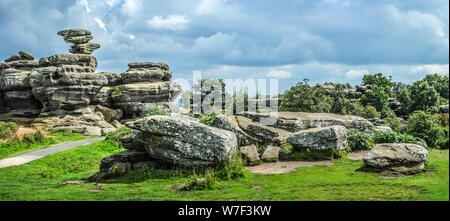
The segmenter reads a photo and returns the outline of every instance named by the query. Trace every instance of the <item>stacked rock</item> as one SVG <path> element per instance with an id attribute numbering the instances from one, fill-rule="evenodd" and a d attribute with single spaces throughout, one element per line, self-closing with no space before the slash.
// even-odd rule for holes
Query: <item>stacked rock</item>
<path id="1" fill-rule="evenodd" d="M 82 29 L 71 29 L 67 30 L 63 30 L 57 33 L 62 36 L 63 36 L 65 41 L 69 43 L 73 43 L 74 44 L 69 51 L 70 53 L 77 54 L 85 54 L 90 55 L 95 50 L 101 47 L 100 46 L 100 45 L 96 43 L 89 43 L 89 41 L 93 39 L 93 37 L 90 31 Z"/>
<path id="2" fill-rule="evenodd" d="M 39 62 L 35 61 L 31 53 L 20 51 L 18 55 L 14 55 L 9 58 L 5 59 L 5 62 L 0 64 L 0 97 L 1 95 L 0 104 L 3 99 L 4 110 L 15 116 L 28 117 L 34 117 L 40 114 L 41 104 L 33 96 L 31 87 L 29 81 L 29 79 L 33 69 L 39 66 Z"/>
<path id="3" fill-rule="evenodd" d="M 48 118 L 52 118 L 51 123 L 52 129 L 64 129 L 89 135 L 100 135 L 104 133 L 115 129 L 110 123 L 105 121 L 103 114 L 96 110 L 97 108 L 91 106 L 97 98 L 97 95 L 104 85 L 108 85 L 109 79 L 104 74 L 96 74 L 97 60 L 94 56 L 89 55 L 92 51 L 92 43 L 88 43 L 92 38 L 90 31 L 79 29 L 59 31 L 58 34 L 63 36 L 65 41 L 76 44 L 72 47 L 71 52 L 77 52 L 77 54 L 58 54 L 47 57 L 44 57 L 39 60 L 39 68 L 35 68 L 32 73 L 30 79 L 30 84 L 33 89 L 33 94 L 43 105 L 42 112 L 39 119 L 35 120 L 36 124 L 45 124 L 47 128 L 50 126 Z"/>
<path id="4" fill-rule="evenodd" d="M 158 106 L 166 110 L 167 113 L 178 111 L 178 105 L 172 101 L 181 93 L 181 87 L 176 83 L 171 81 L 172 74 L 169 69 L 168 65 L 164 63 L 144 62 L 135 62 L 128 64 L 129 68 L 126 72 L 121 74 L 123 84 L 115 87 L 112 93 L 112 97 L 115 106 L 123 110 L 124 114 L 135 117 L 137 115 L 141 116 L 143 112 L 155 106 Z"/>

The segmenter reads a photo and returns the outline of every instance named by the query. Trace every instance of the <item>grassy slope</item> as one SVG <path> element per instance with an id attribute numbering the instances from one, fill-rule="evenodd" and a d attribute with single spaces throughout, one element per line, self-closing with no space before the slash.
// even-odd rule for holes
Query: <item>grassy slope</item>
<path id="1" fill-rule="evenodd" d="M 42 143 L 28 145 L 30 144 L 15 144 L 15 145 L 3 148 L 0 145 L 0 159 L 2 159 L 19 155 L 24 153 L 41 149 L 45 148 L 51 145 L 67 142 L 81 140 L 90 138 L 91 137 L 87 137 L 80 134 L 73 133 L 52 133 L 48 136 L 53 136 L 55 140 Z"/>
<path id="2" fill-rule="evenodd" d="M 102 184 L 101 191 L 96 191 L 96 183 L 83 183 L 79 185 L 62 185 L 66 180 L 79 180 L 88 177 L 98 171 L 98 166 L 102 157 L 121 150 L 104 142 L 101 142 L 52 155 L 25 165 L 0 169 L 0 200 L 444 200 L 449 201 L 449 150 L 432 150 L 429 157 L 428 172 L 412 176 L 389 179 L 380 177 L 376 174 L 357 171 L 362 165 L 362 161 L 355 161 L 347 159 L 336 160 L 334 166 L 319 166 L 311 168 L 300 168 L 288 174 L 276 175 L 253 175 L 234 181 L 219 181 L 217 189 L 187 192 L 172 190 L 174 184 L 186 182 L 192 178 L 187 175 L 180 175 L 178 171 L 168 172 L 154 171 L 148 174 L 143 171 L 138 171 L 123 177 L 119 178 L 119 183 Z"/>

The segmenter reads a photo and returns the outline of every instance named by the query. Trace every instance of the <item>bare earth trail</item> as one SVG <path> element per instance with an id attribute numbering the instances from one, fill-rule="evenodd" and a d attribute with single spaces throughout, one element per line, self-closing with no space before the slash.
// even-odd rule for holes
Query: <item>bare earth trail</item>
<path id="1" fill-rule="evenodd" d="M 39 150 L 26 153 L 13 157 L 0 160 L 0 168 L 4 168 L 6 167 L 19 165 L 23 164 L 39 159 L 48 155 L 71 149 L 80 146 L 89 144 L 106 139 L 103 137 L 99 138 L 96 138 L 76 141 L 58 144 Z"/>
<path id="2" fill-rule="evenodd" d="M 260 165 L 254 166 L 249 166 L 244 168 L 250 172 L 258 174 L 282 174 L 291 172 L 300 167 L 312 167 L 320 165 L 333 165 L 332 161 L 328 160 L 321 161 L 287 161 L 268 163 L 264 163 Z M 354 160 L 362 160 L 364 155 L 370 151 L 359 151 L 355 152 L 348 153 L 347 158 Z"/>

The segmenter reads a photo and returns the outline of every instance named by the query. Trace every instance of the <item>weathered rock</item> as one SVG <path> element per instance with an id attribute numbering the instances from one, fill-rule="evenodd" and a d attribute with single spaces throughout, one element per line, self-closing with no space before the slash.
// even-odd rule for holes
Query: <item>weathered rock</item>
<path id="1" fill-rule="evenodd" d="M 121 176 L 124 175 L 130 171 L 131 171 L 132 166 L 130 163 L 126 162 L 127 163 L 123 163 L 117 162 L 119 163 L 116 163 L 112 166 L 110 167 L 106 173 L 106 174 L 108 178 Z"/>
<path id="2" fill-rule="evenodd" d="M 385 173 L 404 174 L 414 174 L 422 171 L 426 162 L 427 162 L 428 152 L 426 149 L 421 146 L 414 144 L 407 144 L 403 143 L 401 144 L 377 144 L 370 152 L 365 155 L 363 159 L 365 166 L 372 168 L 378 169 Z"/>
<path id="3" fill-rule="evenodd" d="M 141 151 L 145 152 L 145 149 L 147 137 L 146 137 L 145 133 L 139 130 L 131 130 L 129 133 L 121 135 L 119 138 L 119 142 L 121 142 L 123 147 L 128 150 Z"/>
<path id="4" fill-rule="evenodd" d="M 348 145 L 347 142 L 347 131 L 345 127 L 337 125 L 331 126 L 318 128 L 314 128 L 300 131 L 293 133 L 286 141 L 291 144 L 296 148 L 307 148 L 313 150 L 333 150 L 331 149 L 341 150 L 346 149 Z"/>
<path id="5" fill-rule="evenodd" d="M 126 84 L 138 82 L 151 82 L 170 81 L 172 74 L 169 70 L 168 64 L 163 63 L 141 62 L 129 63 L 129 68 L 126 72 L 122 73 L 122 81 Z"/>
<path id="6" fill-rule="evenodd" d="M 100 171 L 103 172 L 107 172 L 114 164 L 119 163 L 128 163 L 133 164 L 141 162 L 146 162 L 151 160 L 149 156 L 146 152 L 135 151 L 131 151 L 127 150 L 128 151 L 123 151 L 106 157 L 102 159 L 100 166 Z"/>
<path id="7" fill-rule="evenodd" d="M 71 46 L 71 48 L 69 50 L 70 53 L 77 54 L 85 54 L 89 55 L 92 54 L 93 51 L 101 47 L 99 44 L 95 43 L 81 43 L 83 44 L 78 44 Z"/>
<path id="8" fill-rule="evenodd" d="M 126 125 L 131 128 L 142 131 L 144 135 L 145 149 L 152 158 L 160 160 L 173 165 L 189 167 L 195 167 L 216 166 L 225 164 L 230 161 L 232 157 L 236 154 L 237 140 L 236 136 L 231 132 L 208 126 L 192 120 L 188 118 L 178 117 L 161 116 L 155 115 L 156 116 L 147 117 Z"/>
<path id="9" fill-rule="evenodd" d="M 110 72 L 100 72 L 97 74 L 105 76 L 107 79 L 107 84 L 106 82 L 105 86 L 115 86 L 123 84 L 123 83 L 122 79 L 121 74 Z"/>
<path id="10" fill-rule="evenodd" d="M 246 146 L 240 147 L 240 151 L 243 158 L 244 159 L 251 164 L 252 163 L 256 163 L 260 161 L 260 159 L 258 155 L 257 149 L 255 145 L 249 145 L 251 146 Z"/>
<path id="11" fill-rule="evenodd" d="M 7 108 L 8 111 L 13 113 L 16 116 L 35 117 L 39 115 L 41 111 L 41 107 L 42 107 L 38 100 L 36 100 L 33 96 L 32 92 L 30 90 L 26 90 L 24 91 L 14 91 L 4 92 L 3 98 L 6 104 Z"/>
<path id="12" fill-rule="evenodd" d="M 439 106 L 439 112 L 442 113 L 449 113 L 449 105 L 447 104 L 448 105 L 443 105 Z"/>
<path id="13" fill-rule="evenodd" d="M 87 43 L 88 42 L 93 39 L 93 38 L 90 31 L 82 29 L 70 29 L 66 30 L 63 30 L 58 32 L 57 34 L 63 36 L 65 41 L 68 43 L 79 44 Z"/>
<path id="14" fill-rule="evenodd" d="M 103 115 L 103 119 L 107 120 L 106 121 L 111 123 L 112 121 L 116 120 L 120 120 L 122 116 L 122 110 L 118 109 L 115 110 L 101 105 L 96 105 L 91 108 L 92 109 L 99 112 Z"/>
<path id="15" fill-rule="evenodd" d="M 283 130 L 283 129 L 271 127 L 261 124 L 257 122 L 254 122 L 249 119 L 242 116 L 237 116 L 237 120 L 240 127 L 245 132 L 249 134 L 253 137 L 260 143 L 273 143 L 278 145 L 282 145 L 286 143 L 286 139 L 291 135 L 291 132 Z"/>
<path id="16" fill-rule="evenodd" d="M 414 141 L 418 142 L 420 146 L 425 147 L 427 147 L 428 146 L 425 140 L 424 140 L 420 138 L 416 137 L 415 136 Z"/>
<path id="17" fill-rule="evenodd" d="M 178 107 L 178 105 L 171 102 L 181 91 L 181 87 L 177 84 L 173 82 L 169 81 L 164 82 L 142 83 L 136 83 L 120 85 L 115 87 L 112 93 L 112 98 L 114 102 L 115 106 L 119 107 L 126 114 L 135 114 L 139 115 L 144 111 L 156 105 L 161 106 L 165 108 L 170 112 L 171 108 Z"/>
<path id="18" fill-rule="evenodd" d="M 219 115 L 214 118 L 213 125 L 215 127 L 233 132 L 236 136 L 238 140 L 238 144 L 241 145 L 245 145 L 256 144 L 259 140 L 253 137 L 247 133 L 245 132 L 240 128 L 235 116 L 231 115 Z"/>
<path id="19" fill-rule="evenodd" d="M 279 159 L 279 153 L 281 152 L 281 148 L 277 146 L 275 146 L 269 145 L 264 152 L 261 157 L 262 160 L 265 161 L 278 161 Z"/>
<path id="20" fill-rule="evenodd" d="M 27 52 L 21 51 L 20 50 L 19 55 L 22 61 L 23 60 L 34 60 L 34 57 L 31 53 Z"/>
<path id="21" fill-rule="evenodd" d="M 393 132 L 393 130 L 388 126 L 375 126 L 374 129 L 374 131 L 380 131 L 390 133 L 388 132 Z"/>
<path id="22" fill-rule="evenodd" d="M 85 128 L 83 134 L 87 136 L 101 136 L 102 134 L 102 129 L 99 127 L 92 126 L 88 126 L 86 127 Z"/>
<path id="23" fill-rule="evenodd" d="M 279 112 L 274 116 L 270 116 L 269 113 L 247 113 L 246 116 L 254 121 L 260 122 L 261 118 L 271 118 L 271 122 L 276 122 L 275 124 L 269 126 L 280 128 L 292 132 L 294 132 L 311 128 L 316 128 L 337 125 L 341 125 L 346 127 L 347 129 L 363 131 L 364 132 L 369 132 L 373 130 L 374 126 L 370 122 L 363 118 L 358 116 L 345 115 L 341 115 L 325 113 L 317 113 L 295 112 Z"/>

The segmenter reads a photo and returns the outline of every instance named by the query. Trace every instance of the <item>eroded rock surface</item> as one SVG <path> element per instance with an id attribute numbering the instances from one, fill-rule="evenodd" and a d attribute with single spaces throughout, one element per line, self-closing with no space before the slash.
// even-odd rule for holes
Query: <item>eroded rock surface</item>
<path id="1" fill-rule="evenodd" d="M 343 126 L 336 125 L 332 126 L 317 128 L 313 128 L 296 132 L 286 140 L 296 148 L 307 148 L 313 150 L 329 150 L 333 149 L 340 150 L 346 149 L 348 145 L 347 142 L 347 129 Z"/>

